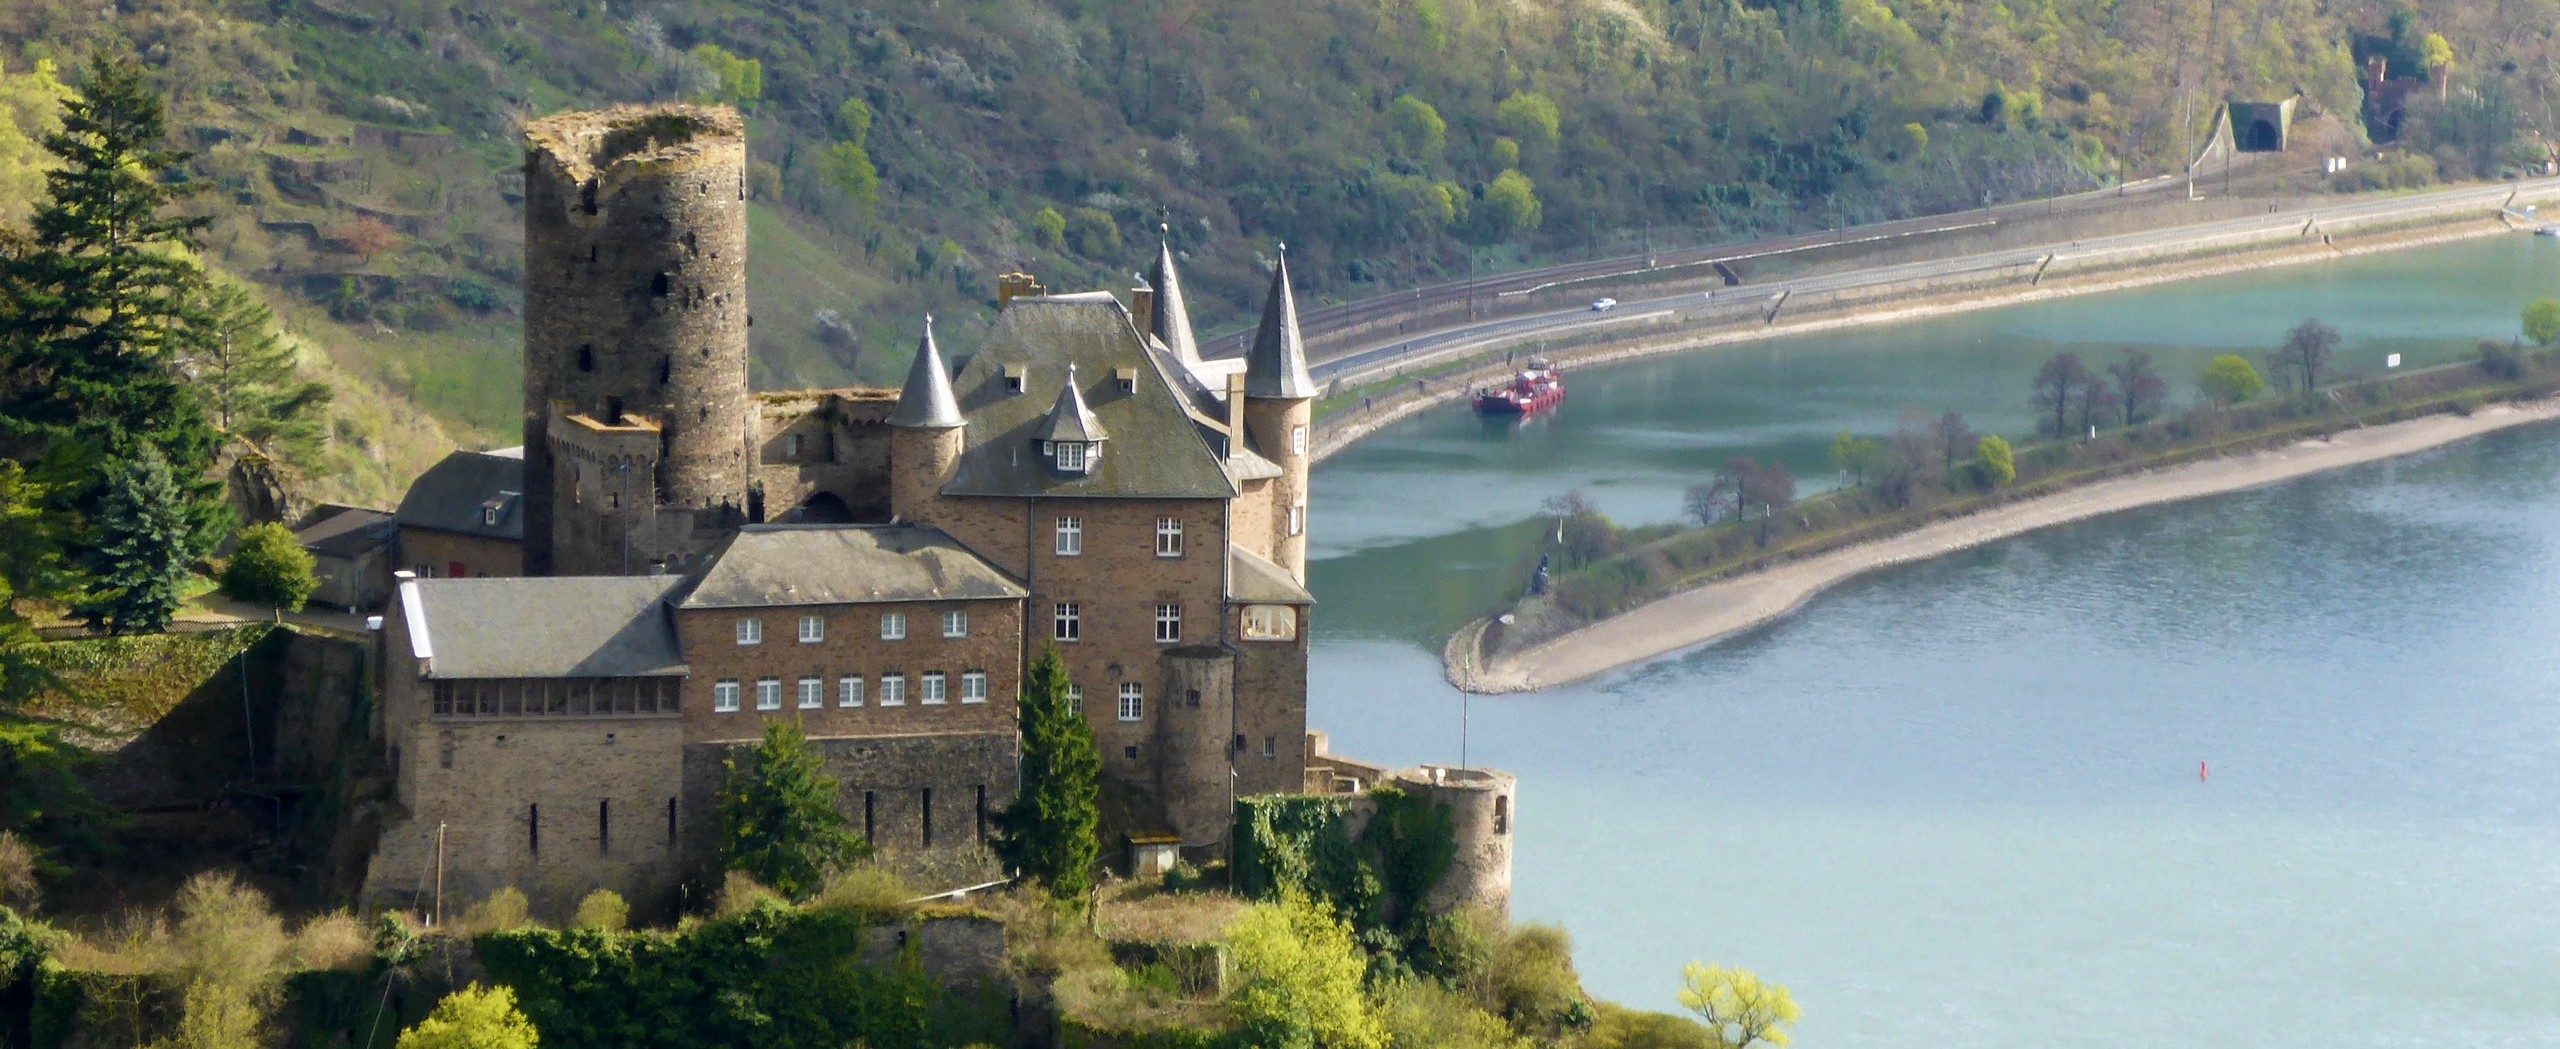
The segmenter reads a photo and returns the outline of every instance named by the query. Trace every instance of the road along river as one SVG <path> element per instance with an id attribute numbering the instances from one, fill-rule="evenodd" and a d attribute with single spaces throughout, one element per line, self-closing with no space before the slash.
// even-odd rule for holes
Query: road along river
<path id="1" fill-rule="evenodd" d="M 1964 411 L 1986 430 L 2026 429 L 2026 376 L 2054 349 L 2150 348 L 2171 376 L 2190 376 L 2210 354 L 2266 347 L 2303 316 L 2318 315 L 2347 334 L 2341 363 L 2370 369 L 2394 351 L 2412 365 L 2456 358 L 2478 339 L 2512 333 L 2521 303 L 2560 284 L 2560 242 L 2518 236 L 1665 358 L 1576 373 L 1564 413 L 1524 430 L 1489 428 L 1451 409 L 1385 432 L 1320 467 L 1313 517 L 1318 607 L 1313 720 L 1345 752 L 1401 762 L 1467 759 L 1522 774 L 1517 916 L 1566 924 L 1596 992 L 1634 1005 L 1668 1009 L 1683 961 L 1745 964 L 1796 989 L 1805 1045 L 2111 1046 L 2196 1038 L 2237 1045 L 2560 1044 L 2560 754 L 2560 441 L 2551 427 L 2522 428 L 2413 457 L 2045 532 L 1863 577 L 1744 637 L 1556 692 L 1463 700 L 1440 680 L 1438 640 L 1519 583 L 1543 498 L 1579 486 L 1624 521 L 1671 518 L 1681 490 L 1729 453 L 1776 457 L 1815 479 L 1832 433 L 1888 428 L 1903 405 Z"/>

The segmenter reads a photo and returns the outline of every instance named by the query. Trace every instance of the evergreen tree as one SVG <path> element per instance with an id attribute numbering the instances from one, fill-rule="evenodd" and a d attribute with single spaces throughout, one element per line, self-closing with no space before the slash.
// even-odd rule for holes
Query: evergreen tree
<path id="1" fill-rule="evenodd" d="M 271 312 L 255 295 L 234 284 L 207 282 L 201 306 L 205 322 L 191 333 L 186 363 L 215 426 L 284 461 L 307 465 L 319 449 L 322 412 L 333 392 L 323 383 L 301 381 L 296 375 L 296 349 L 276 335 Z"/>
<path id="2" fill-rule="evenodd" d="M 998 817 L 997 851 L 1009 867 L 1038 881 L 1057 897 L 1073 899 L 1086 892 L 1098 854 L 1098 776 L 1100 764 L 1091 729 L 1068 696 L 1069 678 L 1057 645 L 1045 645 L 1027 673 L 1019 704 L 1021 729 L 1020 794 Z"/>
<path id="3" fill-rule="evenodd" d="M 190 156 L 164 147 L 163 107 L 132 58 L 96 55 L 82 96 L 65 103 L 61 128 L 43 141 L 60 166 L 46 175 L 48 194 L 31 219 L 32 242 L 12 260 L 7 272 L 9 380 L 0 415 L 12 434 L 48 442 L 76 434 L 125 456 L 136 439 L 149 440 L 182 470 L 199 469 L 210 460 L 216 442 L 202 411 L 173 370 L 186 340 L 203 319 L 198 293 L 203 275 L 185 253 L 205 218 L 163 214 L 174 198 L 159 176 Z"/>
<path id="4" fill-rule="evenodd" d="M 158 450 L 145 447 L 136 457 L 113 464 L 107 472 L 104 499 L 94 526 L 96 543 L 88 552 L 88 572 L 92 590 L 79 610 L 94 627 L 102 624 L 114 633 L 163 631 L 180 605 L 192 545 L 179 487 Z"/>
<path id="5" fill-rule="evenodd" d="M 762 742 L 748 751 L 743 765 L 735 752 L 724 761 L 728 779 L 718 801 L 721 824 L 721 858 L 726 869 L 741 871 L 791 899 L 805 900 L 822 887 L 829 872 L 867 856 L 869 844 L 848 829 L 836 805 L 838 782 L 823 770 L 823 758 L 795 723 L 769 721 Z"/>
<path id="6" fill-rule="evenodd" d="M 17 599 L 54 597 L 60 593 L 63 579 L 57 520 L 45 511 L 46 489 L 18 464 L 0 458 L 0 716 L 14 711 L 55 680 L 38 657 L 42 643 L 29 620 L 14 607 Z"/>

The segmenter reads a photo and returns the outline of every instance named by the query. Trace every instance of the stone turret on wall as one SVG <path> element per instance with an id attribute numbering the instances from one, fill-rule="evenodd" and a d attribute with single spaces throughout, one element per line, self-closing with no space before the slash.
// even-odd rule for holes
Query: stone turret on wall
<path id="1" fill-rule="evenodd" d="M 956 471 L 965 445 L 965 420 L 960 411 L 933 333 L 932 318 L 928 316 L 896 408 L 888 416 L 890 455 L 890 497 L 892 518 L 918 524 L 934 523 L 941 503 L 941 492 Z"/>
<path id="2" fill-rule="evenodd" d="M 1271 559 L 1303 584 L 1306 577 L 1306 507 L 1309 493 L 1311 408 L 1317 390 L 1308 372 L 1283 249 L 1275 268 L 1260 325 L 1247 356 L 1243 420 L 1251 447 L 1282 469 L 1273 487 Z"/>
<path id="3" fill-rule="evenodd" d="M 622 425 L 627 414 L 648 419 L 658 430 L 651 503 L 677 511 L 746 516 L 754 468 L 747 372 L 745 144 L 742 120 L 730 108 L 671 105 L 564 114 L 532 122 L 526 128 L 524 452 L 526 484 L 525 569 L 531 575 L 616 572 L 623 552 L 582 546 L 596 530 L 563 526 L 558 514 L 566 507 L 550 440 L 553 416 L 584 416 L 606 426 Z"/>

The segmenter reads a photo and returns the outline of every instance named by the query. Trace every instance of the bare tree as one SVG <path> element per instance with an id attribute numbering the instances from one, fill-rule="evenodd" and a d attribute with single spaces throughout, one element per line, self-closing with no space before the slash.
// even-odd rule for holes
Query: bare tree
<path id="1" fill-rule="evenodd" d="M 2049 359 L 2039 370 L 2033 381 L 2033 403 L 2040 413 L 2049 413 L 2052 418 L 2050 432 L 2058 437 L 2069 433 L 2068 417 L 2072 408 L 2080 402 L 2084 390 L 2094 377 L 2077 353 L 2063 351 Z"/>
<path id="2" fill-rule="evenodd" d="M 1608 557 L 1617 550 L 1616 528 L 1585 493 L 1577 489 L 1546 500 L 1541 510 L 1558 519 L 1557 529 L 1564 562 L 1569 567 L 1592 563 Z"/>
<path id="3" fill-rule="evenodd" d="M 1755 466 L 1743 484 L 1748 502 L 1759 506 L 1762 511 L 1758 544 L 1765 548 L 1770 540 L 1770 523 L 1776 511 L 1789 505 L 1795 500 L 1796 482 L 1791 472 L 1783 464 L 1772 462 L 1763 466 Z"/>
<path id="4" fill-rule="evenodd" d="M 2155 413 L 2165 404 L 2167 385 L 2154 369 L 2150 354 L 2146 351 L 2124 347 L 2120 362 L 2108 366 L 2107 371 L 2114 378 L 2117 391 L 2120 397 L 2123 420 L 2127 426 L 2141 423 L 2145 411 Z"/>
<path id="5" fill-rule="evenodd" d="M 2327 369 L 2335 348 L 2341 341 L 2340 332 L 2311 317 L 2289 331 L 2286 343 L 2270 355 L 2270 371 L 2283 378 L 2287 385 L 2298 385 L 2299 392 L 2306 396 L 2316 393 L 2322 373 Z"/>
<path id="6" fill-rule="evenodd" d="M 1895 432 L 1892 437 L 1893 469 L 1906 475 L 1912 483 L 1922 485 L 1934 483 L 1942 474 L 1934 420 L 1925 410 L 1915 407 L 1905 407 L 1899 416 Z"/>
<path id="7" fill-rule="evenodd" d="M 1711 483 L 1702 483 L 1689 486 L 1684 492 L 1683 508 L 1686 516 L 1698 522 L 1701 527 L 1712 525 L 1720 515 L 1724 494 L 1716 485 Z"/>
<path id="8" fill-rule="evenodd" d="M 2096 428 L 2112 425 L 2121 402 L 2117 393 L 2107 381 L 2092 374 L 2081 389 L 2079 398 L 2080 424 L 2078 433 L 2094 433 Z"/>
<path id="9" fill-rule="evenodd" d="M 1711 487 L 1718 495 L 1732 500 L 1732 517 L 1737 520 L 1743 519 L 1752 495 L 1752 479 L 1761 467 L 1755 460 L 1747 456 L 1734 456 L 1728 458 L 1719 468 Z"/>
<path id="10" fill-rule="evenodd" d="M 1934 432 L 1940 451 L 1942 473 L 1952 473 L 1959 458 L 1970 458 L 1975 452 L 1978 437 L 1960 413 L 1948 411 L 1935 423 Z"/>

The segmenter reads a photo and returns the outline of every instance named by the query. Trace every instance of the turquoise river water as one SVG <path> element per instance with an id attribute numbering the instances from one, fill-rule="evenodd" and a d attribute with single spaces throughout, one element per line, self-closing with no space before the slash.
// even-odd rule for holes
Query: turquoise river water
<path id="1" fill-rule="evenodd" d="M 2344 332 L 2341 366 L 2371 372 L 2395 351 L 2411 366 L 2456 359 L 2482 338 L 2511 336 L 2525 301 L 2560 292 L 2560 241 L 2516 236 L 1693 354 L 1575 373 L 1563 412 L 1522 429 L 1490 427 L 1452 407 L 1382 434 L 1320 467 L 1311 517 L 1318 607 L 1311 720 L 1347 755 L 1400 764 L 1465 760 L 1521 775 L 1514 917 L 1565 924 L 1592 990 L 1630 1006 L 1670 1010 L 1685 961 L 1737 963 L 1790 986 L 1805 1013 L 1801 1046 L 2273 1046 L 2560 1045 L 2560 520 L 2560 429 L 2529 427 L 2393 462 L 2051 531 L 1863 578 L 1748 636 L 1549 693 L 1464 700 L 1441 680 L 1436 649 L 1446 633 L 1515 588 L 1539 537 L 1538 502 L 1579 487 L 1624 522 L 1672 519 L 1682 490 L 1734 452 L 1780 459 L 1817 481 L 1832 433 L 1888 430 L 1904 407 L 1961 411 L 1989 432 L 2028 429 L 2027 376 L 2056 348 L 2109 358 L 2123 345 L 2151 350 L 2182 396 L 2212 353 L 2258 353 L 2307 315 Z"/>

